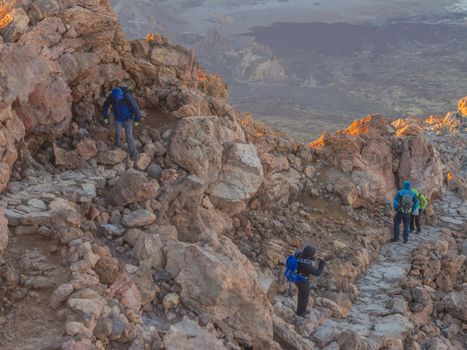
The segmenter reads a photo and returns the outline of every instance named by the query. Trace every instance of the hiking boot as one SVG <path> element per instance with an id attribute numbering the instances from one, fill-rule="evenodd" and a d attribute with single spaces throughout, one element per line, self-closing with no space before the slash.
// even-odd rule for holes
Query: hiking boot
<path id="1" fill-rule="evenodd" d="M 391 241 L 392 242 L 398 242 L 401 240 L 393 238 Z"/>
<path id="2" fill-rule="evenodd" d="M 311 311 L 307 310 L 302 314 L 297 314 L 296 316 L 304 318 L 311 313 L 309 312 Z"/>
<path id="3" fill-rule="evenodd" d="M 111 149 L 114 150 L 122 148 L 121 147 L 121 145 L 115 144 L 113 145 L 112 145 Z"/>
<path id="4" fill-rule="evenodd" d="M 138 157 L 138 155 L 136 154 L 132 154 L 130 157 L 130 158 L 132 161 L 136 161 Z"/>
<path id="5" fill-rule="evenodd" d="M 407 244 L 408 242 L 409 241 L 404 241 L 404 244 Z"/>
<path id="6" fill-rule="evenodd" d="M 416 234 L 420 234 L 421 233 L 421 229 L 420 231 L 416 231 Z"/>

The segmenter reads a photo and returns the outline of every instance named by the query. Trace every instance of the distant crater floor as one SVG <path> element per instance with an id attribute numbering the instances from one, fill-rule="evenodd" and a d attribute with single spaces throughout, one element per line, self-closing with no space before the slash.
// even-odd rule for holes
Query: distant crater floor
<path id="1" fill-rule="evenodd" d="M 394 118 L 410 115 L 422 116 L 447 110 L 462 93 L 467 85 L 467 72 L 463 50 L 467 43 L 467 26 L 437 22 L 431 23 L 397 21 L 382 25 L 334 23 L 278 23 L 268 27 L 257 27 L 250 32 L 257 41 L 272 48 L 274 54 L 284 62 L 289 76 L 296 82 L 288 86 L 261 86 L 250 90 L 244 86 L 231 88 L 233 98 L 242 107 L 256 112 L 262 119 L 285 128 L 295 136 L 305 140 L 316 135 L 325 127 L 333 130 L 370 111 Z"/>

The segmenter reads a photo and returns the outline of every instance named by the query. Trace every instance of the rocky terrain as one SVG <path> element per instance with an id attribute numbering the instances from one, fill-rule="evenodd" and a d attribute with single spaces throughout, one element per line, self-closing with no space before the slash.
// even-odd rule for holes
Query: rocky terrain
<path id="1" fill-rule="evenodd" d="M 192 52 L 154 33 L 141 40 L 127 41 L 108 0 L 41 0 L 0 2 L 0 118 L 1 122 L 0 273 L 0 349 L 52 349 L 75 350 L 102 349 L 425 349 L 462 349 L 466 341 L 466 199 L 466 133 L 467 97 L 458 102 L 458 111 L 425 119 L 403 119 L 392 122 L 376 114 L 368 116 L 335 133 L 326 133 L 310 144 L 301 144 L 231 107 L 223 78 L 203 71 Z M 113 131 L 102 126 L 100 107 L 109 90 L 118 83 L 131 86 L 146 116 L 137 133 L 139 158 L 130 162 L 125 149 L 110 149 Z M 282 279 L 285 257 L 309 243 L 314 243 L 328 264 L 324 274 L 314 280 L 309 315 L 304 318 L 294 316 L 295 301 Z M 425 192 L 430 202 L 421 236 L 412 235 L 409 244 L 391 243 L 392 197 L 404 179 L 409 179 Z"/>

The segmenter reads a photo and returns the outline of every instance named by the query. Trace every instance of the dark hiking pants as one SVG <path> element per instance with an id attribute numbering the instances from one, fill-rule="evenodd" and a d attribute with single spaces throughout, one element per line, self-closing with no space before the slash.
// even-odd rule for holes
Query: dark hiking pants
<path id="1" fill-rule="evenodd" d="M 421 231 L 421 218 L 423 211 L 424 210 L 419 210 L 419 215 L 412 215 L 411 221 L 410 228 L 411 231 L 415 230 L 415 226 L 419 234 Z"/>
<path id="2" fill-rule="evenodd" d="M 307 309 L 308 301 L 309 303 L 310 284 L 309 280 L 308 280 L 301 282 L 297 282 L 296 285 L 298 289 L 298 294 L 297 309 L 296 314 L 299 316 L 304 316 Z"/>
<path id="3" fill-rule="evenodd" d="M 402 212 L 398 211 L 397 211 L 394 217 L 394 238 L 395 240 L 399 240 L 400 232 L 400 227 L 401 221 L 403 224 L 403 237 L 404 243 L 407 243 L 409 237 L 411 214 L 403 214 Z"/>

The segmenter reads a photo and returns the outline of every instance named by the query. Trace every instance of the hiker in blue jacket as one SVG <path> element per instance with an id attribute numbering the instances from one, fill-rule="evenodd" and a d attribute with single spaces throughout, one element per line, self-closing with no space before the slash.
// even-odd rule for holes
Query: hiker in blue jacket
<path id="1" fill-rule="evenodd" d="M 130 157 L 133 161 L 137 159 L 137 151 L 133 134 L 133 125 L 138 126 L 141 119 L 141 113 L 138 104 L 130 93 L 124 91 L 124 89 L 118 87 L 113 89 L 110 95 L 108 96 L 103 105 L 103 114 L 105 125 L 109 124 L 109 109 L 111 105 L 115 118 L 115 140 L 114 147 L 121 147 L 121 136 L 122 128 L 125 129 L 125 133 L 130 153 Z"/>
<path id="2" fill-rule="evenodd" d="M 304 316 L 310 312 L 306 310 L 309 300 L 310 284 L 309 275 L 320 276 L 326 264 L 324 260 L 318 258 L 318 268 L 315 268 L 312 263 L 312 260 L 314 260 L 316 252 L 316 247 L 309 245 L 304 248 L 303 252 L 297 254 L 298 266 L 298 274 L 307 278 L 303 281 L 297 282 L 295 283 L 298 289 L 297 311 L 296 312 L 297 316 Z"/>
<path id="3" fill-rule="evenodd" d="M 411 186 L 410 181 L 405 181 L 403 185 L 403 189 L 398 192 L 394 198 L 393 203 L 393 207 L 396 212 L 394 218 L 394 235 L 393 242 L 399 241 L 400 231 L 400 225 L 403 221 L 403 238 L 405 245 L 408 241 L 410 228 L 411 215 L 418 210 L 419 202 L 416 194 L 411 190 Z"/>

